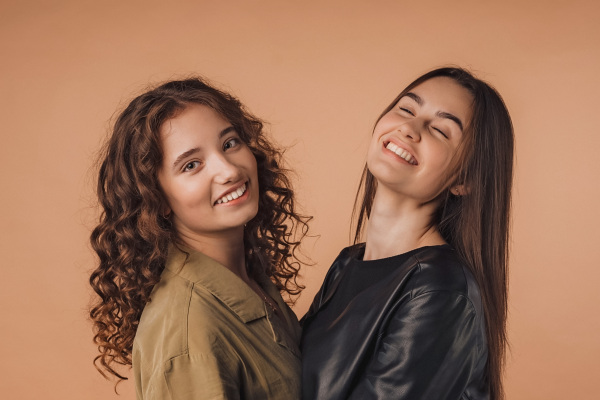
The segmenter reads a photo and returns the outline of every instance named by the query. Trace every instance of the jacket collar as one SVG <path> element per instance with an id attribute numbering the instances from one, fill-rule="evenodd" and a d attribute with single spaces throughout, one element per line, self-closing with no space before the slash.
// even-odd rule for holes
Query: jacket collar
<path id="1" fill-rule="evenodd" d="M 259 298 L 251 288 L 236 275 L 217 261 L 201 253 L 186 247 L 171 244 L 165 268 L 171 272 L 195 284 L 201 286 L 222 302 L 225 306 L 230 309 L 245 323 L 267 316 L 264 302 Z M 278 291 L 269 279 L 260 282 L 270 295 L 273 290 Z"/>

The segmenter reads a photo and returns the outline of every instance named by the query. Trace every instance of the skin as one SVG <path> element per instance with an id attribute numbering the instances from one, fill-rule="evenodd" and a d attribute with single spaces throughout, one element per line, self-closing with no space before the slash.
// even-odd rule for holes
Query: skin
<path id="1" fill-rule="evenodd" d="M 452 192 L 465 193 L 465 188 L 453 184 L 449 169 L 463 137 L 463 129 L 471 119 L 473 98 L 469 92 L 449 78 L 435 77 L 417 86 L 408 95 L 400 99 L 396 106 L 380 119 L 375 128 L 367 156 L 367 166 L 377 181 L 377 189 L 366 232 L 365 260 L 379 259 L 401 254 L 419 247 L 445 244 L 436 226 L 431 226 L 432 217 L 439 204 L 436 197 L 446 189 L 450 188 Z M 387 147 L 390 142 L 402 150 L 410 153 L 409 162 L 397 155 Z"/>
<path id="2" fill-rule="evenodd" d="M 164 214 L 171 213 L 171 218 L 179 238 L 186 245 L 214 259 L 229 269 L 254 288 L 254 282 L 250 282 L 246 272 L 243 239 L 244 225 L 256 215 L 258 208 L 259 192 L 256 159 L 230 123 L 208 106 L 192 104 L 182 112 L 162 125 L 160 130 L 163 149 L 163 162 L 158 174 L 158 180 L 168 202 L 168 208 Z M 247 190 L 238 198 L 226 203 L 217 203 L 218 199 L 245 185 Z"/>

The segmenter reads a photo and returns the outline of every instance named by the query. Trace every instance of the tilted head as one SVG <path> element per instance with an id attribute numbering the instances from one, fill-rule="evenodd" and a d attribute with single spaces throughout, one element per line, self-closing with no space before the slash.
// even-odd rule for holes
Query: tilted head
<path id="1" fill-rule="evenodd" d="M 103 375 L 126 379 L 114 365 L 131 365 L 132 345 L 142 311 L 150 298 L 153 288 L 159 280 L 167 259 L 169 244 L 178 238 L 184 212 L 190 211 L 187 216 L 195 214 L 172 187 L 170 178 L 160 180 L 161 171 L 177 167 L 179 172 L 194 170 L 197 166 L 195 159 L 181 160 L 185 165 L 177 164 L 181 151 L 164 153 L 173 138 L 193 138 L 193 147 L 204 147 L 203 132 L 195 132 L 196 128 L 208 129 L 208 139 L 222 140 L 212 153 L 224 157 L 215 163 L 211 162 L 211 177 L 229 185 L 226 189 L 210 192 L 211 205 L 222 205 L 224 196 L 235 191 L 245 197 L 251 190 L 259 194 L 241 218 L 232 218 L 238 227 L 247 221 L 243 227 L 245 257 L 251 277 L 266 276 L 273 280 L 279 290 L 295 296 L 304 288 L 295 282 L 300 267 L 295 253 L 302 237 L 306 234 L 308 218 L 296 213 L 293 191 L 285 169 L 280 166 L 281 153 L 264 135 L 262 122 L 250 114 L 236 98 L 215 88 L 198 77 L 164 83 L 136 97 L 118 116 L 100 158 L 97 193 L 102 212 L 90 238 L 91 244 L 99 259 L 99 264 L 90 277 L 90 284 L 98 296 L 89 311 L 95 330 L 94 340 L 100 353 L 95 360 L 96 366 Z M 209 218 L 201 222 L 196 214 L 194 223 L 211 225 Z M 212 168 L 222 162 L 223 174 Z M 201 185 L 204 190 L 208 181 L 203 175 Z M 179 213 L 180 220 L 174 221 L 174 213 Z M 180 189 L 187 185 L 174 185 Z"/>
<path id="2" fill-rule="evenodd" d="M 456 156 L 465 136 L 464 130 L 471 119 L 472 99 L 471 93 L 448 77 L 434 77 L 419 84 L 402 96 L 394 106 L 378 120 L 373 133 L 367 157 L 367 163 L 369 171 L 377 181 L 378 192 L 386 188 L 410 201 L 414 202 L 420 207 L 426 204 L 432 212 L 437 205 L 439 196 L 453 183 Z"/>
<path id="3" fill-rule="evenodd" d="M 272 151 L 263 137 L 263 125 L 261 121 L 248 113 L 236 98 L 211 86 L 200 78 L 191 78 L 184 80 L 167 82 L 135 98 L 119 116 L 115 123 L 112 136 L 109 140 L 101 167 L 98 191 L 99 197 L 109 211 L 137 219 L 137 227 L 142 235 L 148 234 L 148 240 L 172 229 L 169 219 L 168 204 L 157 178 L 164 159 L 163 139 L 161 135 L 161 127 L 168 121 L 175 118 L 193 105 L 201 105 L 212 110 L 235 129 L 241 140 L 249 147 L 257 162 L 258 176 L 268 180 L 269 176 L 267 161 Z"/>
<path id="4" fill-rule="evenodd" d="M 435 202 L 436 209 L 431 222 L 471 270 L 478 282 L 484 306 L 487 332 L 488 359 L 486 373 L 492 400 L 504 397 L 501 378 L 506 344 L 507 287 L 507 269 L 514 143 L 514 135 L 511 119 L 502 98 L 491 86 L 461 68 L 440 68 L 424 74 L 406 87 L 382 113 L 377 122 L 385 122 L 386 115 L 408 95 L 425 87 L 426 83 L 438 78 L 449 78 L 470 94 L 471 102 L 468 121 L 462 121 L 462 136 L 445 171 L 445 176 L 434 182 L 442 183 L 435 187 L 429 198 L 424 195 L 423 200 Z M 355 202 L 355 210 L 358 214 L 355 242 L 359 242 L 362 230 L 370 213 L 378 183 L 366 166 Z M 411 156 L 392 146 L 390 150 L 410 164 L 415 162 Z M 465 98 L 460 94 L 457 98 L 457 104 Z"/>
<path id="5" fill-rule="evenodd" d="M 507 110 L 499 94 L 488 84 L 462 69 L 449 67 L 433 70 L 421 76 L 408 85 L 383 111 L 377 120 L 375 133 L 380 122 L 384 121 L 395 107 L 402 106 L 403 99 L 411 99 L 414 89 L 435 78 L 445 78 L 451 80 L 469 93 L 471 102 L 467 120 L 460 121 L 462 134 L 451 161 L 445 171 L 443 190 L 435 191 L 435 200 L 439 203 L 437 215 L 432 223 L 438 224 L 447 241 L 452 242 L 447 226 L 448 222 L 454 220 L 463 212 L 465 207 L 472 206 L 475 202 L 479 208 L 490 202 L 500 205 L 509 203 L 512 178 L 513 148 L 514 144 L 512 124 Z M 358 228 L 354 239 L 359 240 L 360 232 L 370 212 L 377 185 L 376 180 L 366 166 L 361 185 L 364 189 L 358 219 Z M 456 103 L 464 103 L 464 95 Z M 453 130 L 457 127 L 456 123 L 450 123 Z M 392 146 L 397 153 L 403 151 Z"/>

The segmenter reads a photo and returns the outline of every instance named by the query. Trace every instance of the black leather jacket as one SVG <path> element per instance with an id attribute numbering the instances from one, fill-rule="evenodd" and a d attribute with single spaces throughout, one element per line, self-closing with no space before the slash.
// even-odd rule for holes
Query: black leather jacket
<path id="1" fill-rule="evenodd" d="M 332 320 L 320 320 L 319 311 L 324 309 L 332 298 L 350 263 L 372 263 L 377 261 L 361 261 L 365 245 L 358 245 L 343 250 L 333 264 L 303 321 L 303 335 L 301 346 L 303 357 L 303 399 L 365 399 L 489 399 L 489 392 L 485 380 L 487 349 L 483 311 L 478 285 L 470 272 L 459 260 L 450 246 L 425 247 L 412 251 L 409 257 L 395 256 L 402 261 L 389 277 L 356 294 L 341 314 Z M 394 261 L 392 256 L 386 262 Z"/>

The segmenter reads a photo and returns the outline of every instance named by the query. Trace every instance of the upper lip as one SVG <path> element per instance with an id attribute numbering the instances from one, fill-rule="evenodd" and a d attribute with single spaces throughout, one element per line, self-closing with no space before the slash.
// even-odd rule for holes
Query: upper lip
<path id="1" fill-rule="evenodd" d="M 391 142 L 397 146 L 408 152 L 413 158 L 416 162 L 418 166 L 419 161 L 418 159 L 415 155 L 414 150 L 411 149 L 408 145 L 401 141 L 395 138 L 391 138 L 384 140 L 383 145 L 385 149 L 390 142 Z"/>
<path id="2" fill-rule="evenodd" d="M 242 181 L 241 183 L 237 184 L 236 184 L 222 193 L 214 200 L 213 204 L 216 204 L 217 201 L 227 195 L 235 191 L 244 185 L 248 183 L 248 181 Z"/>

